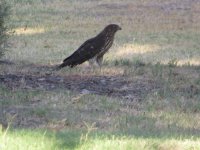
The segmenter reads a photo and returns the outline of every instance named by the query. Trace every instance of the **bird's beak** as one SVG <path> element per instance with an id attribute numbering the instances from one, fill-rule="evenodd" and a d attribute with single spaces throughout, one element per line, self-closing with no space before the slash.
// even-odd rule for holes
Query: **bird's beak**
<path id="1" fill-rule="evenodd" d="M 118 30 L 122 30 L 122 28 L 120 27 L 118 27 Z"/>

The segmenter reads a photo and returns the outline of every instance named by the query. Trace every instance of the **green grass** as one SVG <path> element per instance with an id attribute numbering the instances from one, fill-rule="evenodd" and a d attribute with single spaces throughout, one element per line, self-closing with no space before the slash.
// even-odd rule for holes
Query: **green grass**
<path id="1" fill-rule="evenodd" d="M 187 105 L 185 104 L 185 100 L 177 97 L 172 98 L 168 96 L 162 97 L 156 93 L 150 96 L 140 103 L 131 104 L 133 108 L 128 108 L 128 106 L 121 103 L 119 99 L 107 98 L 105 96 L 89 95 L 78 97 L 76 93 L 63 91 L 64 90 L 54 91 L 38 91 L 31 90 L 24 93 L 19 89 L 15 89 L 12 93 L 12 97 L 8 95 L 9 99 L 8 103 L 3 103 L 3 108 L 10 106 L 13 110 L 17 111 L 17 116 L 12 119 L 12 116 L 7 116 L 12 126 L 16 126 L 16 120 L 20 119 L 18 116 L 29 119 L 22 126 L 26 127 L 26 125 L 39 119 L 40 123 L 39 126 L 47 129 L 47 132 L 43 130 L 34 130 L 30 131 L 27 129 L 20 130 L 16 129 L 9 130 L 7 133 L 3 132 L 1 136 L 5 149 L 13 149 L 12 145 L 17 149 L 101 149 L 128 149 L 132 148 L 141 149 L 198 149 L 199 145 L 199 107 L 197 107 L 199 104 L 198 99 L 192 98 L 188 100 Z M 5 87 L 1 87 L 1 95 L 5 96 L 8 92 Z M 24 101 L 20 102 L 25 97 L 34 104 L 32 105 Z M 41 100 L 38 104 L 33 102 L 36 100 Z M 48 119 L 48 125 L 43 121 Z"/>
<path id="2" fill-rule="evenodd" d="M 113 87 L 114 92 L 131 87 L 136 91 L 124 97 L 96 94 L 82 94 L 74 89 L 70 90 L 59 86 L 52 90 L 46 90 L 41 86 L 36 88 L 28 87 L 24 79 L 17 87 L 14 83 L 0 85 L 0 121 L 7 121 L 10 126 L 9 131 L 0 133 L 0 149 L 12 150 L 21 149 L 91 149 L 152 149 L 165 150 L 200 149 L 199 137 L 200 133 L 200 67 L 200 48 L 199 44 L 200 36 L 200 21 L 198 12 L 200 8 L 197 2 L 178 1 L 148 0 L 135 1 L 137 0 L 114 1 L 102 0 L 98 1 L 86 0 L 67 1 L 57 0 L 8 0 L 12 8 L 12 15 L 9 24 L 15 32 L 9 40 L 10 48 L 4 58 L 14 62 L 13 65 L 0 64 L 0 74 L 30 75 L 37 77 L 50 74 L 54 77 L 58 76 L 64 78 L 80 75 L 83 81 L 89 77 L 99 76 L 102 80 L 106 77 L 114 79 L 120 77 L 128 84 L 124 86 Z M 82 42 L 98 33 L 109 23 L 117 23 L 124 29 L 117 33 L 115 41 L 109 53 L 105 55 L 103 68 L 88 68 L 87 63 L 72 69 L 66 68 L 56 73 L 47 68 L 59 63 L 76 49 Z M 144 89 L 153 88 L 151 83 L 155 83 L 155 89 L 149 92 Z M 118 81 L 110 80 L 105 87 Z M 133 100 L 127 99 L 137 97 Z"/>
<path id="3" fill-rule="evenodd" d="M 73 131 L 75 132 L 70 131 L 65 133 L 56 133 L 45 131 L 33 131 L 35 132 L 28 130 L 20 130 L 18 131 L 11 131 L 6 134 L 1 134 L 0 139 L 1 137 L 1 141 L 0 144 L 2 149 L 15 150 L 19 149 L 21 150 L 25 149 L 36 150 L 43 150 L 47 149 L 51 150 L 56 149 L 60 149 L 64 147 L 67 147 L 64 149 L 74 149 L 79 143 L 79 138 L 77 137 L 81 133 Z"/>
<path id="4" fill-rule="evenodd" d="M 2 149 L 11 150 L 18 150 L 16 149 L 25 150 L 27 149 L 32 150 L 40 150 L 47 149 L 51 150 L 60 149 L 71 149 L 82 150 L 95 149 L 99 150 L 104 149 L 114 149 L 118 150 L 125 149 L 123 150 L 136 149 L 165 149 L 171 150 L 170 149 L 176 150 L 181 149 L 183 150 L 196 149 L 198 150 L 200 145 L 198 138 L 187 139 L 180 136 L 176 138 L 164 137 L 165 138 L 145 137 L 140 137 L 127 135 L 127 136 L 115 134 L 95 133 L 90 133 L 82 131 L 73 131 L 56 132 L 58 133 L 47 131 L 42 131 L 19 130 L 15 131 L 9 131 L 8 133 L 0 135 L 1 140 L 0 145 Z"/>

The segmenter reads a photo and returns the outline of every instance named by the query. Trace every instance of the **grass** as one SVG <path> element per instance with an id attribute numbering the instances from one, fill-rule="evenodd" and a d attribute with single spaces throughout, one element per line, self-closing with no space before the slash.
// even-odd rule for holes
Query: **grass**
<path id="1" fill-rule="evenodd" d="M 0 64 L 0 75 L 7 75 L 12 74 L 25 76 L 30 75 L 37 77 L 57 76 L 65 79 L 72 75 L 71 89 L 67 89 L 61 86 L 51 89 L 45 89 L 42 84 L 36 88 L 30 87 L 25 79 L 21 80 L 19 85 L 9 82 L 0 85 L 0 121 L 11 123 L 8 130 L 0 133 L 0 149 L 69 149 L 162 149 L 188 149 L 199 149 L 200 121 L 200 67 L 200 53 L 199 49 L 200 21 L 198 12 L 199 8 L 198 2 L 180 1 L 147 0 L 135 1 L 130 0 L 113 2 L 106 0 L 97 1 L 87 0 L 82 1 L 40 0 L 8 0 L 12 7 L 11 25 L 15 31 L 9 41 L 10 49 L 6 54 L 4 58 L 13 62 L 13 65 Z M 85 40 L 96 35 L 108 23 L 117 23 L 121 25 L 123 30 L 117 33 L 114 45 L 104 59 L 104 65 L 101 69 L 88 67 L 87 63 L 72 69 L 67 68 L 57 72 L 52 72 L 47 68 L 59 63 L 76 49 Z M 119 80 L 126 84 L 116 86 L 111 88 L 122 95 L 114 96 L 103 94 L 90 93 L 84 94 L 73 88 L 73 84 L 77 83 L 76 77 L 80 77 L 82 81 L 96 76 L 100 78 L 104 88 L 111 86 Z M 102 87 L 98 86 L 100 92 Z"/>
<path id="2" fill-rule="evenodd" d="M 39 131 L 21 130 L 10 132 L 5 136 L 1 134 L 1 143 L 0 145 L 2 149 L 9 149 L 7 150 L 19 149 L 23 150 L 24 149 L 37 150 L 50 149 L 48 150 L 59 149 L 75 149 L 79 150 L 79 149 L 83 150 L 90 149 L 115 149 L 119 150 L 123 149 L 127 150 L 132 149 L 175 149 L 184 149 L 182 150 L 191 149 L 199 149 L 200 144 L 198 139 L 192 138 L 194 139 L 189 139 L 180 137 L 175 139 L 171 138 L 170 140 L 165 138 L 143 137 L 127 136 L 115 134 L 116 135 L 111 135 L 99 133 L 90 133 L 87 139 L 84 137 L 89 133 L 82 131 L 83 132 L 71 131 L 67 131 L 55 133 L 56 132 L 43 131 Z"/>
<path id="3" fill-rule="evenodd" d="M 176 9 L 168 13 L 166 9 L 172 9 L 169 2 L 165 4 L 161 2 L 156 2 L 162 6 L 151 5 L 150 1 L 138 2 L 127 1 L 122 4 L 120 1 L 113 2 L 101 1 L 97 3 L 94 1 L 85 1 L 81 6 L 79 1 L 75 2 L 63 2 L 58 0 L 53 2 L 33 1 L 22 2 L 24 1 L 10 1 L 13 5 L 13 10 L 14 14 L 12 18 L 14 23 L 12 23 L 17 34 L 12 38 L 12 48 L 6 57 L 16 61 L 20 58 L 24 61 L 35 63 L 35 62 L 49 64 L 59 63 L 63 56 L 68 55 L 81 44 L 81 42 L 98 33 L 106 24 L 115 22 L 121 24 L 123 28 L 123 32 L 119 32 L 116 38 L 115 45 L 107 56 L 106 60 L 111 60 L 115 55 L 114 59 L 128 59 L 132 61 L 139 58 L 146 62 L 161 62 L 165 64 L 171 60 L 177 58 L 180 65 L 187 63 L 199 65 L 199 47 L 198 43 L 199 39 L 199 32 L 198 28 L 199 24 L 199 19 L 193 20 L 196 15 L 195 10 L 199 8 L 191 6 L 192 9 L 183 16 L 182 17 L 183 10 L 179 11 Z M 23 7 L 18 8 L 21 4 L 23 3 Z M 161 6 L 166 7 L 163 11 Z M 188 5 L 185 1 L 183 5 Z M 144 8 L 148 6 L 148 10 Z M 95 7 L 95 11 L 91 9 Z M 194 18 L 190 18 L 191 14 Z M 124 9 L 119 9 L 120 6 Z M 140 13 L 140 8 L 143 13 Z M 116 13 L 119 15 L 112 15 Z"/>

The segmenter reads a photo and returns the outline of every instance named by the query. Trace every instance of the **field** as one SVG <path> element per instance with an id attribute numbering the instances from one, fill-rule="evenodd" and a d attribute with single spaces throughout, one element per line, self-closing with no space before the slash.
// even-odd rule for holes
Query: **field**
<path id="1" fill-rule="evenodd" d="M 32 150 L 69 149 L 93 149 L 97 150 L 112 149 L 121 149 L 183 150 L 200 149 L 200 27 L 200 0 L 139 0 L 125 0 L 121 1 L 101 0 L 8 0 L 7 2 L 11 5 L 12 13 L 8 25 L 12 27 L 12 34 L 8 41 L 9 49 L 0 64 L 0 119 L 2 130 L 0 134 L 0 150 L 28 149 Z M 111 23 L 119 24 L 123 29 L 116 34 L 114 44 L 104 58 L 103 67 L 91 67 L 87 62 L 74 68 L 65 68 L 57 72 L 53 68 L 74 51 L 86 40 L 98 34 L 104 27 Z"/>

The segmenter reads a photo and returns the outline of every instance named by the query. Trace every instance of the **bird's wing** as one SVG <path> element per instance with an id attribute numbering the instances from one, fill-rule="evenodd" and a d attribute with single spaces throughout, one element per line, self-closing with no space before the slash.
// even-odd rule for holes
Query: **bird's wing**
<path id="1" fill-rule="evenodd" d="M 63 64 L 64 62 L 65 66 L 72 66 L 72 67 L 76 65 L 80 64 L 92 58 L 98 53 L 101 48 L 101 42 L 97 41 L 95 38 L 91 38 L 93 39 L 90 39 L 83 43 L 73 54 L 68 57 L 69 58 L 64 59 Z"/>

